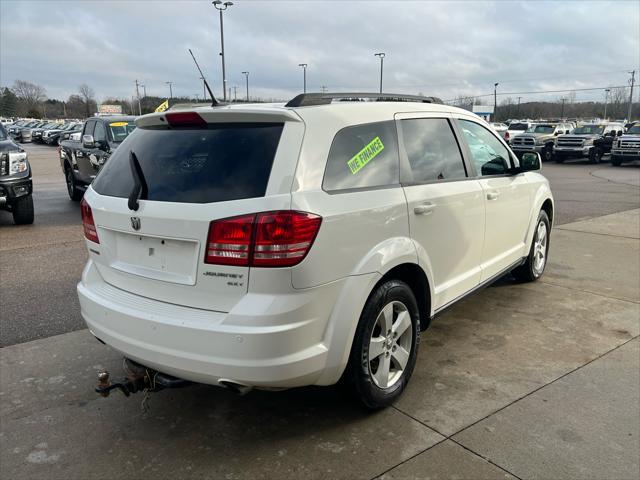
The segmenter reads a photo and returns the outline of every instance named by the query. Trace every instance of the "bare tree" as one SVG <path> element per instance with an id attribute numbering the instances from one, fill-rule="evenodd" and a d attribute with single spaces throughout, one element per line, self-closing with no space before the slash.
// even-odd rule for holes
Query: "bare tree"
<path id="1" fill-rule="evenodd" d="M 85 105 L 85 111 L 87 119 L 91 114 L 91 106 L 96 103 L 94 99 L 95 93 L 92 88 L 85 84 L 81 84 L 78 91 Z"/>
<path id="2" fill-rule="evenodd" d="M 31 110 L 38 110 L 39 105 L 46 99 L 46 91 L 42 86 L 22 80 L 16 80 L 12 88 L 11 89 L 18 98 L 21 114 Z"/>

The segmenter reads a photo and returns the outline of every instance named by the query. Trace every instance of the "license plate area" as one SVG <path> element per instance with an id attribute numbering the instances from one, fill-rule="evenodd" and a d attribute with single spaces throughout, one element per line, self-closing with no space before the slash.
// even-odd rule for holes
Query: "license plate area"
<path id="1" fill-rule="evenodd" d="M 195 285 L 196 277 L 199 242 L 192 240 L 182 240 L 112 231 L 114 247 L 111 252 L 110 264 L 111 268 L 135 275 L 173 283 L 188 285 Z"/>

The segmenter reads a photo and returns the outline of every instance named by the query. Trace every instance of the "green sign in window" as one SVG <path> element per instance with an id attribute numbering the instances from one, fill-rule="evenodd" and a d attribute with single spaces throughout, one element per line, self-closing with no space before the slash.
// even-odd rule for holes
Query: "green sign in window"
<path id="1" fill-rule="evenodd" d="M 347 162 L 353 176 L 363 168 L 384 149 L 384 145 L 377 135 L 372 141 L 363 148 Z"/>

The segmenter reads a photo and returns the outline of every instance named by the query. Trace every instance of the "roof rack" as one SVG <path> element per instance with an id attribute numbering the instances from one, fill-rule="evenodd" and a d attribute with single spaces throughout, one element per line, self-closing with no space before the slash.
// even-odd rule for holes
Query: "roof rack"
<path id="1" fill-rule="evenodd" d="M 386 93 L 367 93 L 357 92 L 355 93 L 308 93 L 298 95 L 289 101 L 285 106 L 290 107 L 313 106 L 330 104 L 335 100 L 345 102 L 350 101 L 354 102 L 361 101 L 400 102 L 435 103 L 442 104 L 442 101 L 438 98 L 413 95 Z"/>

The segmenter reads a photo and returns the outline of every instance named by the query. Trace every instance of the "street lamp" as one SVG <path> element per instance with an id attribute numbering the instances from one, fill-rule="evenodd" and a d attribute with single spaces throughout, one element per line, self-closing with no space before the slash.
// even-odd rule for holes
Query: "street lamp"
<path id="1" fill-rule="evenodd" d="M 212 3 L 217 10 L 219 10 L 220 25 L 221 43 L 221 53 L 220 53 L 222 64 L 223 88 L 223 100 L 226 101 L 227 97 L 227 85 L 225 67 L 224 41 L 223 26 L 223 12 L 234 3 L 230 1 L 223 2 L 222 0 L 214 0 Z"/>
<path id="2" fill-rule="evenodd" d="M 497 86 L 500 84 L 497 82 L 495 83 L 494 84 L 494 121 L 497 121 Z"/>
<path id="3" fill-rule="evenodd" d="M 244 74 L 246 78 L 246 101 L 249 102 L 249 71 L 243 71 L 242 74 Z"/>
<path id="4" fill-rule="evenodd" d="M 385 52 L 378 52 L 380 53 L 375 53 L 374 56 L 378 56 L 380 59 L 380 89 L 379 87 L 380 93 L 382 93 L 383 77 L 383 60 L 385 56 Z"/>
<path id="5" fill-rule="evenodd" d="M 174 82 L 170 81 L 168 81 L 164 83 L 169 85 L 170 95 L 170 99 L 172 99 L 172 83 Z"/>
<path id="6" fill-rule="evenodd" d="M 306 71 L 307 65 L 306 63 L 302 63 L 297 66 L 299 66 L 303 68 L 303 93 L 306 93 Z"/>
<path id="7" fill-rule="evenodd" d="M 607 106 L 610 89 L 605 89 L 605 96 L 604 115 L 604 120 L 608 119 L 607 118 Z"/>

